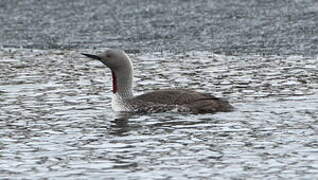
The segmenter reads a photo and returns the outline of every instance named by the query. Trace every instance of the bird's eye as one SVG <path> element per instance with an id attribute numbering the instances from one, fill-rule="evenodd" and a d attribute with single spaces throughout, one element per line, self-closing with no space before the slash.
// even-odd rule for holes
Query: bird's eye
<path id="1" fill-rule="evenodd" d="M 109 54 L 107 54 L 106 57 L 109 58 L 112 56 Z"/>

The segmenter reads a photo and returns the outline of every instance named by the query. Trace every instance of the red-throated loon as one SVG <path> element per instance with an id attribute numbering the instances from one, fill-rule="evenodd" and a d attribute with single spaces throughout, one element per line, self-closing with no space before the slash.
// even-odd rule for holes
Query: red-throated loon
<path id="1" fill-rule="evenodd" d="M 158 90 L 137 96 L 134 96 L 132 91 L 133 75 L 133 68 L 131 60 L 124 51 L 115 49 L 109 49 L 100 55 L 82 54 L 90 58 L 99 60 L 104 64 L 111 69 L 112 75 L 113 94 L 112 101 L 112 109 L 115 111 L 119 111 L 140 113 L 174 111 L 196 113 L 204 113 L 227 112 L 232 110 L 233 108 L 227 101 L 206 93 L 201 93 L 184 89 L 172 89 Z"/>

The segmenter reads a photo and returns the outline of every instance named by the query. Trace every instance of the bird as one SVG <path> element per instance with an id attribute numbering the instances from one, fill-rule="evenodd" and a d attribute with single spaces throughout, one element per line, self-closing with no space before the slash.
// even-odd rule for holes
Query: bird
<path id="1" fill-rule="evenodd" d="M 108 49 L 102 53 L 97 55 L 82 53 L 81 54 L 91 59 L 97 60 L 103 63 L 106 67 L 110 68 L 112 76 L 112 99 L 111 104 L 113 111 L 118 112 L 145 113 L 170 112 L 186 112 L 194 114 L 200 114 L 222 112 L 228 112 L 233 110 L 233 107 L 226 99 L 218 98 L 208 93 L 201 93 L 196 91 L 184 89 L 167 89 L 157 90 L 136 96 L 133 95 L 133 65 L 131 60 L 127 54 L 123 50 L 117 49 Z"/>

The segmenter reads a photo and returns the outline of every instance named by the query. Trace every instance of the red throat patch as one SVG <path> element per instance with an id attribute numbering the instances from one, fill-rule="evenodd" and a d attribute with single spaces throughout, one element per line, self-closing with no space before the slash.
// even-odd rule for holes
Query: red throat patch
<path id="1" fill-rule="evenodd" d="M 116 93 L 117 91 L 117 81 L 116 76 L 113 70 L 112 72 L 112 83 L 113 89 L 113 93 Z"/>

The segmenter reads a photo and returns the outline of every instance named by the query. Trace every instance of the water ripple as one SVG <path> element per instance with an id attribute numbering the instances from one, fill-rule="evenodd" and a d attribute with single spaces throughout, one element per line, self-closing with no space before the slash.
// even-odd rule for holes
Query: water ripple
<path id="1" fill-rule="evenodd" d="M 136 80 L 135 89 L 137 94 L 150 90 L 170 87 L 189 88 L 227 98 L 236 108 L 234 112 L 202 115 L 163 113 L 142 115 L 120 114 L 113 113 L 110 106 L 111 96 L 111 85 L 110 72 L 97 62 L 91 62 L 74 51 L 47 51 L 16 49 L 1 49 L 0 55 L 5 60 L 0 62 L 1 70 L 0 75 L 0 171 L 3 178 L 16 179 L 24 178 L 29 179 L 53 178 L 62 179 L 68 178 L 101 179 L 148 179 L 154 177 L 161 179 L 202 179 L 212 177 L 219 179 L 277 178 L 310 179 L 318 176 L 317 158 L 317 146 L 318 130 L 317 119 L 318 97 L 316 91 L 318 86 L 317 75 L 317 59 L 298 56 L 228 56 L 213 54 L 209 52 L 193 52 L 175 55 L 167 53 L 131 55 L 135 64 Z"/>

